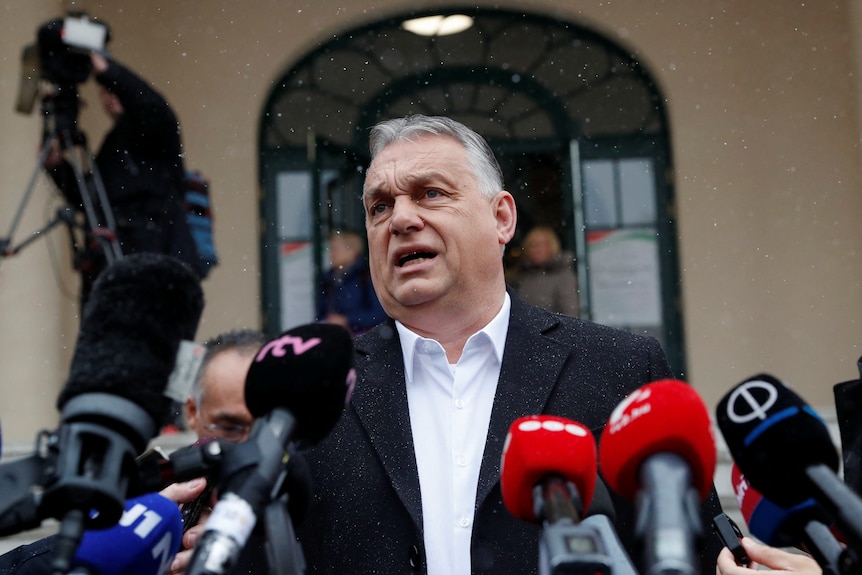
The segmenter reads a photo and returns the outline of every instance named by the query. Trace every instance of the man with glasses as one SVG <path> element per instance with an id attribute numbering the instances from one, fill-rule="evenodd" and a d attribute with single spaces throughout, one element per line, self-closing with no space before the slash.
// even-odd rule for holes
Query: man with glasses
<path id="1" fill-rule="evenodd" d="M 247 440 L 254 420 L 245 403 L 244 392 L 246 375 L 255 355 L 268 340 L 262 332 L 249 329 L 241 329 L 220 334 L 205 342 L 203 360 L 185 406 L 187 426 L 200 438 L 214 436 L 233 443 L 238 443 Z M 255 535 L 246 547 L 233 573 L 266 573 L 264 541 L 260 536 Z M 193 545 L 203 531 L 206 515 L 183 536 L 183 549 L 173 561 L 169 574 L 175 574 L 184 571 L 193 553 Z M 199 482 L 173 484 L 161 493 L 181 504 L 191 503 L 205 489 Z M 212 497 L 210 489 L 204 491 L 204 497 Z"/>
<path id="2" fill-rule="evenodd" d="M 244 329 L 221 334 L 204 343 L 205 351 L 200 370 L 185 405 L 185 410 L 188 427 L 200 437 L 215 436 L 231 442 L 240 442 L 247 439 L 254 418 L 245 405 L 244 388 L 246 374 L 256 353 L 266 341 L 265 335 L 256 330 Z"/>

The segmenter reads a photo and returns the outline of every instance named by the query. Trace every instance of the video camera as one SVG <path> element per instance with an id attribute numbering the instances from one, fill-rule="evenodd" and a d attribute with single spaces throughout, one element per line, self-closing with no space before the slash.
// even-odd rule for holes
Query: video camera
<path id="1" fill-rule="evenodd" d="M 103 51 L 110 38 L 108 27 L 104 23 L 91 20 L 85 13 L 69 13 L 66 17 L 52 20 L 40 26 L 37 31 L 36 43 L 25 46 L 22 52 L 21 63 L 21 75 L 16 110 L 24 114 L 31 114 L 35 103 L 42 90 L 40 80 L 53 84 L 55 95 L 60 96 L 70 105 L 74 102 L 73 120 L 77 115 L 77 96 L 76 84 L 86 81 L 91 72 L 90 51 Z"/>
<path id="2" fill-rule="evenodd" d="M 69 152 L 69 163 L 74 173 L 88 223 L 98 242 L 103 245 L 109 263 L 123 256 L 115 232 L 115 223 L 101 178 L 95 165 L 83 132 L 77 128 L 80 102 L 77 84 L 85 82 L 92 72 L 91 53 L 96 52 L 104 53 L 110 35 L 106 24 L 90 20 L 85 12 L 69 12 L 67 16 L 44 23 L 37 30 L 36 42 L 23 47 L 21 59 L 21 72 L 15 110 L 23 114 L 31 114 L 37 99 L 41 96 L 41 113 L 43 121 L 42 146 L 37 164 L 6 237 L 0 237 L 0 258 L 15 254 L 57 224 L 67 224 L 75 247 L 84 244 L 75 240 L 74 228 L 81 227 L 72 211 L 64 208 L 59 209 L 56 217 L 24 242 L 14 245 L 12 239 L 26 204 L 35 187 L 37 175 L 44 165 L 49 153 L 57 146 L 64 152 Z M 84 160 L 91 162 L 89 172 L 85 177 Z"/>

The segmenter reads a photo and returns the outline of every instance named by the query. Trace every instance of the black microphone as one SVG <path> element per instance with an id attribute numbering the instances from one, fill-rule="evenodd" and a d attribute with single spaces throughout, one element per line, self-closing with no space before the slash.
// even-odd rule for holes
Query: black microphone
<path id="1" fill-rule="evenodd" d="M 219 477 L 226 475 L 221 468 L 231 469 L 230 473 L 235 472 L 237 457 L 230 454 L 239 445 L 214 436 L 203 436 L 190 445 L 179 448 L 168 454 L 156 445 L 137 458 L 139 481 L 129 487 L 129 496 L 162 490 L 173 483 L 186 481 L 205 476 L 208 482 L 203 492 L 191 503 L 184 505 L 182 513 L 184 528 L 188 529 L 196 524 L 202 511 L 211 505 L 212 494 Z M 301 453 L 291 453 L 287 463 L 287 477 L 280 494 L 289 493 L 288 511 L 296 526 L 303 521 L 311 503 L 312 489 L 311 473 L 307 461 Z"/>
<path id="2" fill-rule="evenodd" d="M 812 498 L 791 508 L 783 508 L 766 498 L 752 486 L 734 463 L 731 469 L 731 481 L 743 517 L 751 535 L 768 545 L 778 547 L 794 546 L 803 549 L 812 555 L 823 568 L 824 574 L 837 575 L 840 571 L 838 565 L 844 551 L 842 546 L 832 534 L 822 511 Z"/>
<path id="3" fill-rule="evenodd" d="M 753 487 L 781 507 L 792 507 L 813 498 L 833 521 L 849 545 L 847 552 L 839 560 L 839 568 L 858 564 L 858 555 L 862 550 L 862 501 L 837 476 L 839 457 L 824 421 L 799 396 L 772 375 L 759 374 L 739 384 L 721 399 L 716 408 L 716 417 L 719 428 L 737 465 Z"/>
<path id="4" fill-rule="evenodd" d="M 843 480 L 856 494 L 862 494 L 862 419 L 858 416 L 862 408 L 862 379 L 856 379 L 835 384 L 833 389 L 835 408 L 840 436 L 843 465 Z M 862 357 L 856 362 L 862 378 Z"/>
<path id="5" fill-rule="evenodd" d="M 288 445 L 303 443 L 314 445 L 326 436 L 338 421 L 355 383 L 352 337 L 343 327 L 329 324 L 308 324 L 291 329 L 262 347 L 253 361 L 246 378 L 245 397 L 247 408 L 257 419 L 246 442 L 234 446 L 225 460 L 217 488 L 220 497 L 208 521 L 188 567 L 188 575 L 222 575 L 232 568 L 257 522 L 269 505 L 279 493 L 288 473 L 286 463 L 292 457 Z M 292 560 L 294 571 L 301 571 L 302 558 L 297 544 Z M 291 545 L 296 542 L 291 533 L 287 541 L 272 541 L 272 545 Z M 288 521 L 282 528 L 291 529 Z"/>
<path id="6" fill-rule="evenodd" d="M 169 412 L 171 400 L 163 394 L 181 341 L 193 339 L 203 307 L 203 297 L 198 278 L 185 264 L 168 256 L 145 253 L 124 257 L 105 269 L 96 281 L 84 311 L 67 382 L 58 399 L 61 421 L 58 430 L 48 443 L 54 462 L 52 478 L 46 482 L 39 505 L 40 515 L 62 519 L 52 567 L 57 571 L 67 571 L 84 530 L 105 528 L 117 523 L 123 512 L 127 488 L 136 472 L 135 458 L 157 432 Z"/>

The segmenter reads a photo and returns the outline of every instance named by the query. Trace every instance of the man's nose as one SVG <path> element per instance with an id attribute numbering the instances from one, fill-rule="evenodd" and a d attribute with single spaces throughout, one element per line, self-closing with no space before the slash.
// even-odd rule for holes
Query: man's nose
<path id="1" fill-rule="evenodd" d="M 416 231 L 422 228 L 424 224 L 419 212 L 419 207 L 412 199 L 407 196 L 401 196 L 396 199 L 392 207 L 393 212 L 390 221 L 390 233 L 407 233 L 411 231 Z"/>

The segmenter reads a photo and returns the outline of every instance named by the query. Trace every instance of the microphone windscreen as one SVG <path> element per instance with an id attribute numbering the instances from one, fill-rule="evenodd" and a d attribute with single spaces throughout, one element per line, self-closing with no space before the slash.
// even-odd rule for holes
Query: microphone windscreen
<path id="1" fill-rule="evenodd" d="M 805 471 L 810 466 L 822 464 L 837 472 L 840 459 L 825 423 L 799 396 L 774 377 L 766 374 L 760 374 L 748 379 L 734 388 L 720 400 L 716 408 L 717 424 L 737 465 L 752 485 L 778 505 L 791 507 L 810 498 L 811 489 Z"/>
<path id="2" fill-rule="evenodd" d="M 69 400 L 84 393 L 99 392 L 125 398 L 145 410 L 157 425 L 165 419 L 172 401 L 164 395 L 181 340 L 193 340 L 203 308 L 203 296 L 198 277 L 185 264 L 170 256 L 148 253 L 139 253 L 123 257 L 104 270 L 96 280 L 84 311 L 67 382 L 58 399 L 58 408 L 62 409 Z"/>
<path id="3" fill-rule="evenodd" d="M 533 488 L 545 477 L 555 476 L 571 482 L 576 487 L 585 511 L 590 507 L 597 476 L 596 447 L 595 439 L 589 429 L 578 423 L 561 417 L 546 415 L 535 415 L 517 419 L 511 425 L 505 441 L 502 457 L 500 481 L 503 501 L 509 512 L 518 519 L 533 523 L 541 522 L 534 510 Z"/>
<path id="4" fill-rule="evenodd" d="M 647 384 L 628 395 L 613 411 L 603 431 L 599 446 L 599 461 L 601 472 L 610 488 L 626 499 L 633 501 L 639 489 L 639 468 L 649 457 L 661 453 L 672 453 L 682 458 L 688 463 L 692 476 L 692 484 L 704 501 L 711 490 L 717 455 L 708 410 L 700 397 L 692 387 L 679 380 L 666 379 Z"/>
<path id="5" fill-rule="evenodd" d="M 315 444 L 326 436 L 338 421 L 355 384 L 352 337 L 346 329 L 333 324 L 315 323 L 295 327 L 263 345 L 252 362 L 246 377 L 245 390 L 246 406 L 255 417 L 262 417 L 277 407 L 286 409 L 297 419 L 293 437 Z"/>
<path id="6" fill-rule="evenodd" d="M 732 485 L 738 501 L 741 513 L 750 533 L 767 545 L 778 547 L 799 546 L 801 531 L 808 520 L 821 520 L 819 509 L 813 498 L 789 508 L 782 507 L 767 499 L 749 483 L 737 466 L 733 464 L 731 470 Z"/>
<path id="7" fill-rule="evenodd" d="M 87 568 L 99 575 L 165 575 L 181 546 L 182 524 L 178 505 L 156 492 L 127 500 L 124 512 L 118 524 L 108 529 L 85 531 L 73 561 L 74 566 Z"/>

